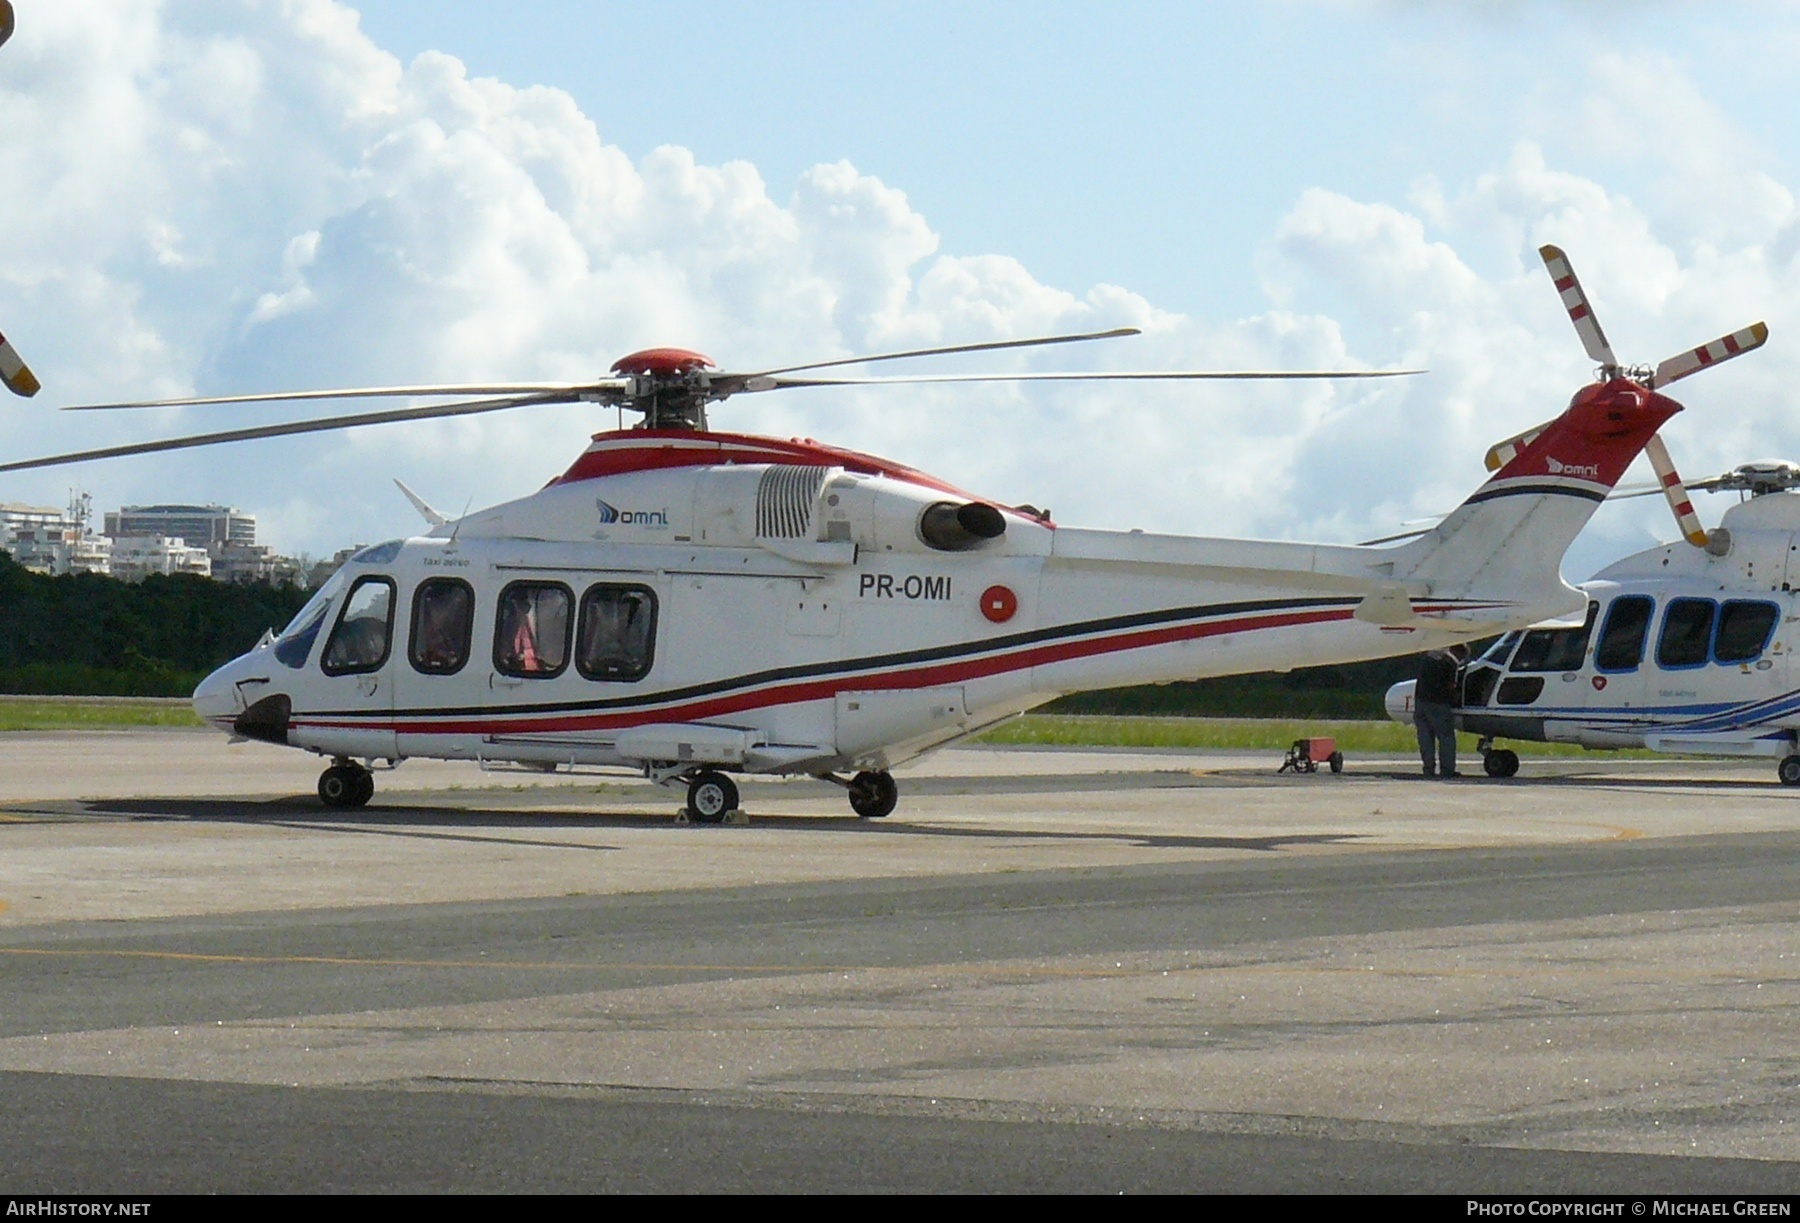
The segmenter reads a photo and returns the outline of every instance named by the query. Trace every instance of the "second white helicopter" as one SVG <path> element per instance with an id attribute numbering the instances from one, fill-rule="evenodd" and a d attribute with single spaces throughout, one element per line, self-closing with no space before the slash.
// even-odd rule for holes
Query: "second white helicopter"
<path id="1" fill-rule="evenodd" d="M 1800 466 L 1785 462 L 1755 463 L 1685 486 L 1658 437 L 1645 448 L 1659 479 L 1647 489 L 1620 489 L 1613 497 L 1664 494 L 1685 540 L 1656 546 L 1614 563 L 1580 586 L 1588 601 L 1580 624 L 1548 624 L 1507 634 L 1463 669 L 1457 715 L 1458 728 L 1478 736 L 1486 774 L 1509 778 L 1519 769 L 1519 755 L 1496 741 L 1569 743 L 1592 749 L 1644 748 L 1671 753 L 1774 759 L 1782 783 L 1800 786 L 1800 663 L 1793 662 L 1800 619 Z M 1760 345 L 1768 333 L 1761 325 L 1645 372 L 1621 370 L 1563 253 L 1550 246 L 1541 251 L 1587 350 L 1607 376 L 1654 388 Z M 1689 489 L 1742 495 L 1713 531 L 1703 529 L 1689 498 Z M 1390 687 L 1385 701 L 1390 718 L 1411 724 L 1414 681 Z M 1537 433 L 1531 430 L 1490 450 L 1489 467 L 1499 466 Z"/>

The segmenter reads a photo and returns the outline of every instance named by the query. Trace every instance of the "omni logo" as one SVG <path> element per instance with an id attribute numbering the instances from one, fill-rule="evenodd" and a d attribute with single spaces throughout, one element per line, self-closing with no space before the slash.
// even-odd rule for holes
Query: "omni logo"
<path id="1" fill-rule="evenodd" d="M 1581 465 L 1565 464 L 1554 457 L 1546 456 L 1548 471 L 1552 474 L 1578 478 L 1599 479 L 1598 465 Z"/>
<path id="2" fill-rule="evenodd" d="M 656 511 L 621 509 L 601 499 L 596 499 L 599 522 L 603 525 L 633 525 L 657 529 L 665 529 L 669 526 L 666 508 Z"/>

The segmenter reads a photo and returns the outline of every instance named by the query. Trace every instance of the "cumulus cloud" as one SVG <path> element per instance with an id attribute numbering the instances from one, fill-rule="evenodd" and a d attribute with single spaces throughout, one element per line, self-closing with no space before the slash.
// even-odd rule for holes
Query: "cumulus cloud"
<path id="1" fill-rule="evenodd" d="M 37 404 L 0 413 L 0 447 L 19 456 L 274 418 L 266 409 L 199 409 L 105 419 L 57 417 L 40 405 L 91 399 L 399 382 L 590 377 L 647 344 L 691 345 L 738 369 L 866 351 L 1133 325 L 1141 339 L 931 368 L 1345 368 L 1414 363 L 1434 372 L 1405 384 L 1240 384 L 872 389 L 746 396 L 714 411 L 714 426 L 830 439 L 919 465 L 993 497 L 1051 505 L 1063 521 L 1184 531 L 1346 539 L 1388 532 L 1400 519 L 1450 507 L 1480 479 L 1479 456 L 1491 441 L 1553 414 L 1589 371 L 1532 251 L 1543 240 L 1569 248 L 1627 359 L 1652 361 L 1764 314 L 1781 334 L 1799 242 L 1791 197 L 1713 110 L 1685 138 L 1737 200 L 1728 218 L 1686 225 L 1554 164 L 1531 142 L 1468 184 L 1421 183 L 1406 201 L 1371 201 L 1310 189 L 1277 221 L 1260 262 L 1271 305 L 1256 317 L 1207 321 L 1163 310 L 1123 286 L 1051 287 L 1006 253 L 951 255 L 903 190 L 838 161 L 771 188 L 751 164 L 704 165 L 676 146 L 632 160 L 562 91 L 469 77 L 460 61 L 432 52 L 404 65 L 364 37 L 351 10 L 331 0 L 194 0 L 164 7 L 120 0 L 68 0 L 42 10 L 8 47 L 0 84 L 0 156 L 18 172 L 0 204 L 0 317 L 50 388 Z M 450 509 L 518 496 L 563 469 L 610 413 L 542 407 L 509 414 L 106 463 L 7 481 L 0 499 L 55 501 L 75 482 L 105 502 L 218 498 L 262 513 L 275 543 L 320 552 L 415 527 L 388 481 L 396 475 Z M 1695 473 L 1797 447 L 1778 394 L 1788 362 L 1710 374 L 1695 402 L 1731 404 L 1670 441 Z M 1631 65 L 1600 62 L 1581 114 L 1594 139 L 1619 147 L 1671 118 Z M 1624 516 L 1609 543 L 1667 527 Z M 1715 190 L 1689 209 L 1712 219 L 1722 204 Z"/>

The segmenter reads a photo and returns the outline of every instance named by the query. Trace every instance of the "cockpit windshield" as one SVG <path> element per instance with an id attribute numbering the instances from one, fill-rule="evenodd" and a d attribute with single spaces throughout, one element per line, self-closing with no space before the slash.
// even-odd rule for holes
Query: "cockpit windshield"
<path id="1" fill-rule="evenodd" d="M 326 582 L 282 631 L 274 646 L 275 657 L 283 664 L 296 669 L 304 667 L 320 628 L 332 603 L 347 583 L 347 577 L 341 570 Z"/>
<path id="2" fill-rule="evenodd" d="M 1523 635 L 1522 631 L 1513 631 L 1500 638 L 1481 656 L 1480 661 L 1492 664 L 1498 667 L 1504 667 L 1513 650 Z"/>
<path id="3" fill-rule="evenodd" d="M 1558 672 L 1577 671 L 1583 666 L 1598 604 L 1590 601 L 1585 621 L 1579 628 L 1535 629 L 1526 633 L 1511 666 L 1511 672 Z"/>

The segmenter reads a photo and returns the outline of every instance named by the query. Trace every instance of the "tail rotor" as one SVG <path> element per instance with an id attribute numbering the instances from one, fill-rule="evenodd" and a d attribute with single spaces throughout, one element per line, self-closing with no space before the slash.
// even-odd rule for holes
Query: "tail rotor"
<path id="1" fill-rule="evenodd" d="M 1758 348 L 1768 339 L 1768 328 L 1762 321 L 1696 348 L 1670 357 L 1655 367 L 1624 367 L 1619 362 L 1565 253 L 1554 245 L 1545 245 L 1538 250 L 1587 355 L 1598 364 L 1598 383 L 1608 386 L 1616 382 L 1650 391 Z M 1665 444 L 1657 433 L 1643 449 L 1685 540 L 1696 547 L 1704 547 L 1709 540 Z M 1549 426 L 1547 422 L 1495 444 L 1486 455 L 1488 470 L 1503 468 Z"/>

